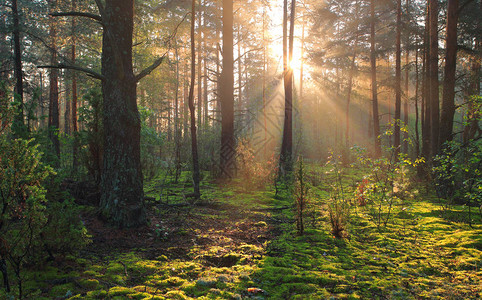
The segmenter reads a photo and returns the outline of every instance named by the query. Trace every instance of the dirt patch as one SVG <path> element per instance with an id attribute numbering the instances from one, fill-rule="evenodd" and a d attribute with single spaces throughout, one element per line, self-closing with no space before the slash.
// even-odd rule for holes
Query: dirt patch
<path id="1" fill-rule="evenodd" d="M 264 222 L 265 216 L 258 212 L 246 210 L 240 211 L 233 207 L 225 204 L 221 205 L 217 204 L 212 206 L 207 205 L 203 206 L 168 208 L 156 213 L 152 210 L 148 211 L 149 225 L 134 229 L 117 229 L 102 221 L 93 213 L 83 215 L 82 218 L 89 232 L 92 236 L 92 243 L 87 247 L 86 251 L 97 256 L 103 256 L 107 253 L 120 253 L 134 251 L 141 253 L 147 258 L 154 258 L 164 254 L 171 259 L 180 259 L 187 258 L 190 250 L 195 246 L 207 249 L 214 246 L 223 247 L 236 246 L 244 244 L 251 244 L 263 248 L 263 243 L 270 238 L 270 226 Z M 226 261 L 222 258 L 212 258 L 212 265 L 223 266 L 230 265 L 232 261 Z"/>

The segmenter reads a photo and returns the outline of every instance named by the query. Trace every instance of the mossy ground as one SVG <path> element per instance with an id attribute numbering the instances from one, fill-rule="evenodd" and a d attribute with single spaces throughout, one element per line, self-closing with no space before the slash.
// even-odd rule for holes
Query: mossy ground
<path id="1" fill-rule="evenodd" d="M 445 211 L 431 195 L 424 192 L 412 193 L 413 197 L 394 202 L 392 217 L 386 226 L 377 226 L 372 217 L 372 212 L 366 207 L 352 207 L 345 239 L 333 238 L 325 209 L 330 197 L 330 184 L 333 180 L 324 168 L 309 165 L 307 177 L 312 184 L 310 202 L 315 211 L 306 221 L 307 230 L 303 236 L 296 235 L 293 210 L 284 208 L 292 206 L 292 199 L 285 190 L 276 196 L 272 187 L 257 191 L 246 192 L 242 184 L 225 185 L 204 183 L 202 204 L 192 206 L 176 206 L 171 204 L 184 202 L 184 194 L 188 194 L 189 174 L 183 173 L 178 184 L 173 183 L 171 178 L 162 176 L 146 184 L 146 194 L 154 199 L 149 205 L 150 225 L 136 230 L 118 230 L 105 226 L 96 218 L 91 209 L 86 209 L 83 218 L 93 237 L 93 243 L 77 255 L 59 258 L 38 270 L 25 271 L 25 292 L 28 298 L 43 299 L 242 299 L 247 298 L 270 299 L 358 299 L 476 299 L 482 297 L 482 229 L 480 217 L 475 214 L 472 228 L 467 223 L 467 207 L 454 206 Z M 363 171 L 349 170 L 341 177 L 346 198 L 352 195 L 356 185 L 362 178 Z"/>

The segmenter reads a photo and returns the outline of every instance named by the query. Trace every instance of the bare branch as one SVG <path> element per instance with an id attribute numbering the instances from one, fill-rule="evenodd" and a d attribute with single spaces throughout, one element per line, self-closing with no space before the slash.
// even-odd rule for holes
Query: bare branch
<path id="1" fill-rule="evenodd" d="M 135 77 L 136 82 L 138 82 L 143 78 L 148 75 L 159 66 L 160 66 L 163 61 L 168 53 L 171 47 L 171 43 L 172 39 L 174 39 L 177 33 L 179 27 L 185 20 L 189 13 L 186 13 L 180 22 L 177 24 L 172 33 L 166 40 L 165 44 L 167 44 L 168 48 L 168 50 L 150 66 L 143 70 L 137 75 Z"/>
<path id="2" fill-rule="evenodd" d="M 141 71 L 138 75 L 135 76 L 135 81 L 138 82 L 143 78 L 148 75 L 159 66 L 160 66 L 163 61 L 164 60 L 167 53 L 167 51 L 164 55 L 159 58 L 150 66 Z"/>
<path id="3" fill-rule="evenodd" d="M 50 13 L 50 15 L 55 17 L 72 16 L 83 17 L 92 19 L 102 24 L 102 17 L 99 15 L 94 14 L 85 12 L 81 12 L 72 11 L 68 12 L 58 12 Z"/>
<path id="4" fill-rule="evenodd" d="M 103 17 L 105 15 L 104 10 L 104 6 L 101 1 L 102 0 L 95 0 L 97 6 L 101 16 Z"/>
<path id="5" fill-rule="evenodd" d="M 90 69 L 81 67 L 80 66 L 61 64 L 57 64 L 59 65 L 51 65 L 37 66 L 37 68 L 41 68 L 60 69 L 67 69 L 76 70 L 85 73 L 89 76 L 96 79 L 103 81 L 105 78 L 104 76 Z"/>
<path id="6" fill-rule="evenodd" d="M 238 60 L 239 62 L 239 59 L 245 56 L 249 53 L 255 51 L 261 50 L 264 48 L 253 48 L 255 49 L 251 49 L 245 52 L 240 56 L 236 59 L 235 58 L 234 62 L 235 64 Z"/>

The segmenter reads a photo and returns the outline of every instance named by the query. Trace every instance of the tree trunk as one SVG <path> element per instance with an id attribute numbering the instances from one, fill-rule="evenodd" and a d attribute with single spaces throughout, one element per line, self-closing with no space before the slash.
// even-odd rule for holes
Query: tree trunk
<path id="1" fill-rule="evenodd" d="M 396 42 L 396 65 L 395 88 L 395 106 L 394 129 L 394 142 L 395 158 L 398 159 L 398 155 L 400 152 L 401 143 L 400 139 L 400 135 L 401 99 L 401 13 L 401 0 L 397 0 L 397 7 Z"/>
<path id="2" fill-rule="evenodd" d="M 180 78 L 179 73 L 180 72 L 179 63 L 180 58 L 179 57 L 177 39 L 174 43 L 175 50 L 176 68 L 176 80 L 175 95 L 174 128 L 175 150 L 175 183 L 178 183 L 179 178 L 181 171 L 181 159 L 180 154 L 181 142 L 181 138 L 179 124 L 179 89 L 180 85 L 179 82 Z"/>
<path id="3" fill-rule="evenodd" d="M 197 102 L 198 106 L 197 117 L 197 130 L 201 131 L 202 125 L 201 127 L 202 117 L 203 102 L 202 91 L 202 73 L 201 71 L 203 55 L 202 56 L 203 51 L 202 42 L 203 42 L 202 33 L 202 27 L 203 29 L 202 20 L 202 10 L 203 0 L 199 0 L 198 17 L 199 17 L 198 22 L 198 50 L 197 54 L 198 58 L 197 73 L 198 77 L 197 88 Z"/>
<path id="4" fill-rule="evenodd" d="M 193 167 L 193 174 L 194 196 L 195 200 L 200 198 L 200 174 L 198 158 L 197 136 L 196 131 L 196 119 L 194 101 L 194 89 L 196 73 L 195 31 L 195 6 L 196 0 L 192 0 L 191 23 L 191 80 L 189 94 L 190 125 L 191 135 L 191 144 Z M 201 98 L 199 97 L 198 101 L 201 101 Z"/>
<path id="5" fill-rule="evenodd" d="M 442 107 L 441 115 L 440 142 L 442 144 L 447 141 L 451 141 L 452 139 L 453 124 L 455 111 L 455 77 L 456 69 L 457 47 L 457 26 L 458 16 L 459 0 L 449 0 L 448 3 L 447 13 L 446 38 L 446 45 L 445 64 Z"/>
<path id="6" fill-rule="evenodd" d="M 293 146 L 292 140 L 293 120 L 293 115 L 292 111 L 293 103 L 293 70 L 291 66 L 293 55 L 294 32 L 296 0 L 292 0 L 291 5 L 289 39 L 289 55 L 288 60 L 284 74 L 285 107 L 284 114 L 284 119 L 283 134 L 280 157 L 281 163 L 281 167 L 285 173 L 291 172 L 293 168 L 292 150 Z"/>
<path id="7" fill-rule="evenodd" d="M 134 0 L 106 0 L 103 15 L 104 31 L 103 36 L 102 73 L 105 78 L 102 83 L 104 115 L 104 147 L 103 172 L 101 182 L 101 201 L 100 206 L 102 215 L 117 227 L 136 227 L 146 223 L 146 216 L 143 198 L 143 180 L 140 159 L 140 131 L 141 123 L 136 101 L 136 80 L 133 72 L 132 59 L 132 45 L 134 6 Z"/>
<path id="8" fill-rule="evenodd" d="M 430 18 L 430 45 L 429 43 L 430 51 L 429 71 L 430 77 L 429 76 L 430 84 L 430 110 L 431 114 L 430 118 L 431 120 L 430 124 L 431 128 L 431 157 L 435 156 L 439 150 L 439 92 L 438 69 L 438 0 L 429 0 Z"/>
<path id="9" fill-rule="evenodd" d="M 346 101 L 345 120 L 346 125 L 345 130 L 345 146 L 348 150 L 349 148 L 350 140 L 349 136 L 350 132 L 350 106 L 352 90 L 353 80 L 356 65 L 355 62 L 357 54 L 357 50 L 358 40 L 359 37 L 357 32 L 357 34 L 355 40 L 353 56 L 351 61 L 351 65 L 350 68 L 347 89 L 347 99 Z"/>
<path id="10" fill-rule="evenodd" d="M 58 75 L 58 69 L 52 68 L 49 72 L 50 89 L 49 100 L 49 120 L 48 124 L 49 132 L 49 137 L 52 143 L 54 152 L 59 160 L 60 158 L 60 144 L 58 135 L 59 133 L 59 98 Z M 50 23 L 51 54 L 51 64 L 56 66 L 57 62 L 57 31 L 56 24 L 53 17 L 51 16 L 49 17 Z M 56 10 L 57 6 L 57 0 L 49 0 L 49 8 L 51 12 Z M 56 162 L 57 167 L 60 165 Z"/>
<path id="11" fill-rule="evenodd" d="M 24 129 L 23 102 L 23 80 L 22 59 L 22 55 L 20 43 L 20 33 L 19 16 L 18 9 L 17 0 L 12 0 L 13 29 L 14 55 L 14 73 L 16 81 L 15 90 L 15 94 L 17 95 L 19 104 L 19 109 L 18 113 L 15 117 L 14 122 L 14 133 L 16 130 L 16 135 L 20 134 Z"/>
<path id="12" fill-rule="evenodd" d="M 233 46 L 233 0 L 223 0 L 223 29 L 223 67 L 220 78 L 219 89 L 221 104 L 221 116 L 222 120 L 221 137 L 220 166 L 220 177 L 232 178 L 235 161 L 236 150 L 234 132 L 234 69 Z"/>
<path id="13" fill-rule="evenodd" d="M 405 99 L 403 106 L 403 121 L 406 128 L 403 133 L 402 149 L 403 153 L 408 154 L 408 150 L 409 128 L 409 99 L 410 101 L 409 92 L 409 53 L 410 36 L 408 31 L 406 34 L 405 46 L 406 50 L 405 73 L 405 95 L 404 99 Z M 409 1 L 411 0 L 406 0 L 406 13 L 409 17 Z"/>
<path id="14" fill-rule="evenodd" d="M 429 5 L 427 5 L 427 11 L 425 23 L 424 40 L 423 44 L 424 46 L 423 69 L 423 77 L 422 100 L 422 154 L 424 158 L 428 161 L 430 157 L 431 133 L 430 128 L 431 113 L 430 94 L 430 76 L 429 72 L 430 50 L 429 44 L 430 36 L 430 12 Z"/>
<path id="15" fill-rule="evenodd" d="M 78 162 L 78 138 L 77 134 L 78 130 L 77 117 L 77 104 L 78 100 L 77 89 L 77 75 L 75 71 L 72 74 L 72 132 L 74 136 L 73 147 L 73 167 L 74 173 L 77 168 Z M 72 62 L 75 66 L 76 60 L 76 20 L 73 16 L 71 26 L 72 24 L 72 37 L 71 58 Z M 72 0 L 72 11 L 76 11 L 77 7 L 77 0 Z"/>
<path id="16" fill-rule="evenodd" d="M 380 132 L 378 105 L 377 79 L 376 76 L 376 63 L 375 40 L 375 0 L 371 0 L 370 3 L 371 18 L 370 23 L 370 57 L 371 69 L 372 103 L 373 131 L 374 137 L 374 145 L 375 151 L 374 153 L 375 157 L 380 157 L 381 153 Z"/>
<path id="17" fill-rule="evenodd" d="M 415 80 L 416 84 L 415 89 L 415 115 L 416 113 L 415 120 L 415 152 L 417 159 L 420 155 L 420 145 L 419 124 L 419 105 L 418 101 L 419 91 L 419 66 L 418 61 L 419 51 L 417 47 L 416 51 L 415 64 L 415 76 L 416 76 Z"/>

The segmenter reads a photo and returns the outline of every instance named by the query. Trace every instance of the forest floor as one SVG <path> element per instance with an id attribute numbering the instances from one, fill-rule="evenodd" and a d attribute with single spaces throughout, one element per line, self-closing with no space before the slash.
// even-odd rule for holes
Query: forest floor
<path id="1" fill-rule="evenodd" d="M 286 192 L 276 195 L 273 188 L 250 192 L 240 183 L 225 186 L 221 184 L 207 183 L 202 187 L 203 197 L 202 205 L 186 206 L 183 192 L 187 191 L 188 173 L 184 173 L 179 184 L 167 184 L 164 176 L 146 183 L 145 191 L 153 200 L 148 203 L 149 225 L 138 229 L 119 230 L 109 227 L 97 218 L 93 207 L 84 207 L 82 217 L 93 241 L 80 254 L 62 257 L 46 264 L 42 269 L 25 272 L 26 296 L 33 299 L 233 299 L 255 298 L 260 299 L 385 299 L 480 299 L 482 295 L 482 221 L 477 213 L 473 214 L 473 227 L 467 224 L 467 207 L 453 206 L 443 209 L 436 198 L 421 191 L 393 205 L 392 217 L 386 226 L 377 226 L 372 213 L 365 207 L 352 208 L 344 239 L 336 238 L 331 234 L 327 206 L 330 196 L 329 178 L 323 175 L 327 171 L 314 167 L 309 170 L 312 186 L 310 207 L 314 207 L 306 221 L 306 231 L 302 237 L 296 234 L 292 201 Z M 346 195 L 352 195 L 358 181 L 362 178 L 360 172 L 347 171 L 343 179 Z"/>

